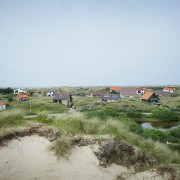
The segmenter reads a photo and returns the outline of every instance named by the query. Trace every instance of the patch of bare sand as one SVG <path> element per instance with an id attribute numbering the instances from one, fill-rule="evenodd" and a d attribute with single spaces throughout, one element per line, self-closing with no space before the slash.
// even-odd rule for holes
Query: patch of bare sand
<path id="1" fill-rule="evenodd" d="M 130 171 L 125 167 L 114 164 L 106 168 L 100 167 L 99 162 L 97 158 L 93 152 L 90 146 L 75 147 L 70 155 L 68 159 L 62 158 L 58 160 L 54 153 L 48 150 L 50 143 L 48 140 L 43 137 L 41 137 L 35 135 L 19 138 L 19 140 L 15 139 L 8 142 L 7 147 L 0 147 L 0 179 L 7 180 L 50 180 L 48 179 L 55 180 L 59 179 L 64 180 L 111 180 L 116 179 L 118 174 L 130 173 Z"/>

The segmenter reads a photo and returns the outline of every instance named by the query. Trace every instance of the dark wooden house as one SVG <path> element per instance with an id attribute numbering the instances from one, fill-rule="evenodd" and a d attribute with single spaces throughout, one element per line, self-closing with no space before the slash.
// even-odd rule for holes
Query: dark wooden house
<path id="1" fill-rule="evenodd" d="M 63 104 L 68 107 L 71 107 L 72 105 L 72 98 L 71 94 L 66 94 L 62 95 L 56 94 L 53 98 L 53 103 L 59 103 Z"/>
<path id="2" fill-rule="evenodd" d="M 144 102 L 158 102 L 159 101 L 159 97 L 153 92 L 146 92 L 145 94 L 141 96 L 141 101 Z"/>

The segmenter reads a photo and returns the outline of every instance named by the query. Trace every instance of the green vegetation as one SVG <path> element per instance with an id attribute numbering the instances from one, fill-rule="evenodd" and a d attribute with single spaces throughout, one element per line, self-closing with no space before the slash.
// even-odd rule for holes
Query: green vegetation
<path id="1" fill-rule="evenodd" d="M 128 112 L 127 115 L 129 118 L 142 118 L 142 114 L 138 112 Z"/>
<path id="2" fill-rule="evenodd" d="M 57 140 L 50 146 L 50 150 L 53 150 L 54 151 L 56 156 L 59 158 L 63 156 L 63 157 L 67 157 L 67 155 L 70 151 L 72 147 L 66 139 L 62 139 L 62 138 Z"/>
<path id="3" fill-rule="evenodd" d="M 47 124 L 51 124 L 53 120 L 53 117 L 49 117 L 45 112 L 40 112 L 42 113 L 38 113 L 37 117 L 35 119 L 36 121 L 41 122 Z"/>
<path id="4" fill-rule="evenodd" d="M 152 111 L 152 117 L 155 118 L 156 118 L 162 121 L 179 121 L 180 119 L 178 113 L 174 112 L 171 110 L 167 108 L 158 108 Z"/>
<path id="5" fill-rule="evenodd" d="M 120 102 L 106 103 L 97 102 L 97 98 L 87 97 L 74 96 L 73 103 L 77 110 L 81 112 L 85 112 L 91 110 L 96 110 L 113 109 L 117 109 L 122 112 L 130 112 L 128 111 L 135 112 L 151 112 L 151 110 L 154 106 L 155 105 L 149 104 L 141 103 L 139 97 L 135 97 L 134 99 L 127 99 L 125 98 L 120 100 Z"/>
<path id="6" fill-rule="evenodd" d="M 106 120 L 111 117 L 118 117 L 124 114 L 119 111 L 121 110 L 115 109 L 111 109 L 113 108 L 109 109 L 109 108 L 107 109 L 102 110 L 96 111 L 98 110 L 87 111 L 86 114 L 87 118 L 97 117 L 103 120 Z"/>
<path id="7" fill-rule="evenodd" d="M 63 113 L 67 112 L 67 107 L 62 104 L 56 104 L 52 103 L 52 98 L 50 97 L 32 97 L 27 101 L 17 101 L 19 100 L 14 101 L 9 104 L 10 108 L 8 109 L 13 109 L 15 108 L 26 112 L 26 115 L 32 115 L 37 114 L 43 111 L 43 112 L 48 114 Z"/>
<path id="8" fill-rule="evenodd" d="M 27 101 L 19 101 L 15 100 L 9 103 L 8 109 L 0 113 L 0 128 L 12 127 L 21 125 L 31 121 L 39 122 L 56 127 L 59 131 L 61 135 L 61 138 L 54 142 L 50 149 L 55 151 L 56 156 L 66 156 L 71 147 L 66 138 L 73 135 L 92 135 L 96 136 L 108 134 L 125 141 L 149 156 L 152 156 L 157 159 L 159 164 L 171 164 L 180 165 L 180 127 L 169 129 L 171 130 L 164 131 L 153 129 L 144 129 L 133 121 L 148 119 L 166 121 L 179 121 L 179 116 L 177 112 L 180 107 L 179 104 L 180 100 L 179 97 L 174 97 L 162 98 L 162 105 L 167 107 L 165 108 L 159 108 L 151 104 L 142 104 L 138 98 L 130 99 L 121 99 L 120 102 L 104 103 L 97 102 L 97 98 L 77 96 L 73 97 L 73 103 L 79 113 L 72 115 L 68 115 L 52 117 L 48 114 L 61 113 L 67 112 L 68 108 L 61 104 L 52 104 L 52 97 L 46 97 L 42 96 L 37 92 L 32 91 L 30 99 Z M 37 114 L 37 116 L 32 119 L 24 119 L 23 115 Z M 152 112 L 152 115 L 144 115 L 143 112 Z M 166 144 L 166 140 L 172 143 L 170 144 Z"/>
<path id="9" fill-rule="evenodd" d="M 177 127 L 173 128 L 172 128 L 167 131 L 169 139 L 171 142 L 180 143 L 180 126 Z"/>
<path id="10" fill-rule="evenodd" d="M 0 93 L 5 94 L 12 94 L 14 92 L 12 88 L 8 87 L 9 88 L 0 88 Z"/>
<path id="11" fill-rule="evenodd" d="M 6 111 L 0 112 L 0 129 L 13 126 L 19 125 L 23 123 L 24 122 L 23 119 L 24 112 L 16 109 L 10 111 Z"/>
<path id="12" fill-rule="evenodd" d="M 155 141 L 166 142 L 168 137 L 166 132 L 161 130 L 153 129 L 146 129 L 144 130 L 142 135 L 146 138 L 149 138 Z"/>
<path id="13" fill-rule="evenodd" d="M 6 99 L 10 102 L 14 101 L 13 100 L 13 95 L 12 94 L 8 94 L 7 96 L 6 94 Z"/>
<path id="14" fill-rule="evenodd" d="M 65 116 L 57 119 L 51 124 L 59 128 L 60 132 L 63 132 L 66 136 L 71 135 L 91 134 L 94 135 L 104 135 L 108 134 L 124 140 L 130 144 L 131 144 L 142 150 L 142 151 L 148 155 L 155 157 L 159 162 L 160 163 L 173 163 L 177 164 L 180 162 L 180 158 L 179 153 L 173 150 L 172 150 L 164 143 L 154 141 L 150 136 L 146 136 L 145 138 L 141 135 L 139 135 L 136 133 L 142 134 L 142 129 L 138 132 L 137 129 L 141 129 L 138 126 L 133 129 L 132 127 L 133 127 L 130 121 L 127 122 L 126 120 L 122 121 L 117 119 L 109 119 L 105 121 L 103 121 L 97 118 L 90 119 L 80 114 L 81 115 L 73 115 L 69 117 Z M 156 134 L 155 140 L 161 140 L 162 136 L 164 136 L 160 133 Z M 159 137 L 159 139 L 156 138 Z"/>

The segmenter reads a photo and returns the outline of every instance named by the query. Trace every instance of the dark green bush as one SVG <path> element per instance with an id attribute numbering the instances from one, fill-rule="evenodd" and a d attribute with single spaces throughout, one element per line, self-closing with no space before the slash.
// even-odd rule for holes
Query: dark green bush
<path id="1" fill-rule="evenodd" d="M 156 118 L 163 121 L 178 121 L 180 119 L 178 113 L 174 112 L 171 110 L 167 108 L 159 108 L 152 111 L 152 117 L 155 118 Z"/>
<path id="2" fill-rule="evenodd" d="M 97 117 L 103 120 L 105 120 L 110 117 L 117 118 L 122 115 L 122 114 L 121 110 L 110 108 L 106 108 L 108 109 L 100 110 L 101 111 L 95 110 L 86 112 L 86 117 L 88 118 Z"/>
<path id="3" fill-rule="evenodd" d="M 8 94 L 7 96 L 6 94 L 6 99 L 10 102 L 14 101 L 13 100 L 13 95 L 12 94 Z"/>
<path id="4" fill-rule="evenodd" d="M 174 143 L 176 144 L 173 143 L 168 145 L 170 148 L 171 149 L 179 152 L 180 154 L 180 143 Z"/>
<path id="5" fill-rule="evenodd" d="M 154 129 L 145 129 L 142 135 L 143 135 L 144 138 L 149 138 L 156 141 L 165 142 L 167 141 L 168 137 L 167 133 L 165 131 Z"/>
<path id="6" fill-rule="evenodd" d="M 178 97 L 180 95 L 176 93 L 177 94 L 174 93 L 170 95 L 172 96 L 170 97 Z"/>
<path id="7" fill-rule="evenodd" d="M 167 131 L 168 135 L 168 137 L 169 141 L 173 142 L 180 143 L 180 126 L 177 127 L 173 128 L 172 128 Z"/>
<path id="8" fill-rule="evenodd" d="M 142 134 L 143 133 L 143 129 L 142 126 L 136 123 L 131 123 L 129 126 L 129 130 L 138 134 Z"/>
<path id="9" fill-rule="evenodd" d="M 141 118 L 142 116 L 143 115 L 139 112 L 128 112 L 127 115 L 127 117 L 132 118 Z"/>

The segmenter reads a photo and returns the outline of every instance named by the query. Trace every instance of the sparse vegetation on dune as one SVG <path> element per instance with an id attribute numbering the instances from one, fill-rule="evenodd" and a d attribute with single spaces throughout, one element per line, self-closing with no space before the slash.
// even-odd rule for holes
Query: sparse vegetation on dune
<path id="1" fill-rule="evenodd" d="M 0 112 L 0 129 L 3 128 L 4 128 L 12 126 L 19 125 L 24 122 L 23 120 L 23 116 L 25 113 L 25 111 L 17 109 L 12 109 L 14 110 L 4 111 Z"/>
<path id="2" fill-rule="evenodd" d="M 59 139 L 54 142 L 53 143 L 49 148 L 50 150 L 54 151 L 55 155 L 59 158 L 63 156 L 63 157 L 67 157 L 68 154 L 72 148 L 71 144 L 65 139 L 61 139 L 63 138 Z"/>
<path id="3" fill-rule="evenodd" d="M 118 138 L 125 141 L 130 144 L 143 151 L 147 155 L 155 157 L 158 161 L 158 163 L 168 164 L 172 164 L 171 163 L 180 165 L 179 163 L 180 161 L 180 154 L 176 151 L 171 150 L 166 144 L 148 139 L 151 137 L 145 137 L 145 139 L 142 135 L 138 135 L 139 132 L 140 134 L 143 133 L 139 129 L 139 127 L 136 127 L 132 130 L 131 122 L 123 121 L 121 121 L 117 119 L 110 119 L 106 121 L 102 121 L 98 118 L 88 119 L 83 115 L 73 115 L 69 117 L 65 117 L 54 120 L 54 123 L 51 124 L 57 127 L 57 128 L 67 136 L 70 135 L 87 135 L 85 134 L 94 135 L 104 135 L 108 134 Z M 138 132 L 137 134 L 136 131 Z"/>
<path id="4" fill-rule="evenodd" d="M 25 111 L 26 115 L 30 115 L 37 114 L 43 111 L 44 112 L 51 114 L 58 113 L 63 113 L 68 111 L 67 107 L 61 104 L 56 104 L 52 103 L 52 97 L 32 97 L 27 101 L 15 101 L 11 103 L 9 109 L 14 109 L 14 108 Z"/>

